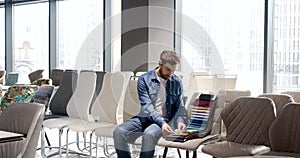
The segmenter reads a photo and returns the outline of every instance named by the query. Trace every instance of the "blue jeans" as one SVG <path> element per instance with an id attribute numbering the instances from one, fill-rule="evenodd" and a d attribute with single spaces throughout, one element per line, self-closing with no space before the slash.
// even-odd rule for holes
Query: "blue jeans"
<path id="1" fill-rule="evenodd" d="M 161 129 L 157 124 L 153 123 L 141 123 L 141 122 L 130 119 L 130 120 L 120 125 L 115 129 L 113 133 L 114 143 L 118 157 L 119 158 L 129 158 L 131 157 L 128 143 L 130 142 L 133 143 L 138 137 L 142 136 L 142 146 L 140 156 L 140 158 L 153 158 L 154 154 L 155 146 L 157 142 L 162 135 L 162 133 Z"/>

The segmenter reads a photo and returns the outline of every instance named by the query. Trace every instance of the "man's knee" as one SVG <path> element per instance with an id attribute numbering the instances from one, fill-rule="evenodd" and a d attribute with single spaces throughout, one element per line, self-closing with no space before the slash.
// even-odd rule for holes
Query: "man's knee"
<path id="1" fill-rule="evenodd" d="M 124 135 L 124 130 L 118 126 L 119 127 L 115 128 L 115 130 L 113 132 L 113 138 L 116 139 L 114 138 L 118 138 L 123 135 Z"/>
<path id="2" fill-rule="evenodd" d="M 161 136 L 161 133 L 160 132 L 148 130 L 149 131 L 144 131 L 144 137 L 146 137 L 148 139 L 158 140 Z"/>

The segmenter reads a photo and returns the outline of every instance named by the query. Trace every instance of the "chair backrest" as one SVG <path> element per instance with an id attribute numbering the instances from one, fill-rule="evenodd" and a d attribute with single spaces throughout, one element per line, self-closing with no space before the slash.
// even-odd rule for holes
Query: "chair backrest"
<path id="1" fill-rule="evenodd" d="M 104 76 L 104 78 L 102 88 L 96 100 L 92 106 L 92 116 L 93 116 L 95 120 L 107 122 L 117 124 L 117 115 L 119 110 L 118 109 L 121 103 L 123 107 L 125 93 L 129 80 L 130 76 L 127 80 L 126 77 L 128 75 L 125 75 L 119 72 L 117 73 L 113 73 L 107 72 Z"/>
<path id="2" fill-rule="evenodd" d="M 31 83 L 39 79 L 43 78 L 43 71 L 45 70 L 40 69 L 38 70 L 36 70 L 30 73 L 28 76 Z"/>
<path id="3" fill-rule="evenodd" d="M 271 147 L 271 151 L 282 152 L 300 153 L 300 131 L 299 133 L 300 125 L 300 104 L 298 103 L 289 103 L 283 107 L 281 111 L 272 124 L 269 131 L 270 141 Z"/>
<path id="4" fill-rule="evenodd" d="M 49 103 L 49 108 L 52 114 L 55 114 L 67 116 L 66 108 L 68 103 L 70 99 L 73 94 L 74 90 L 76 89 L 78 77 L 78 72 L 75 70 L 67 70 L 63 72 L 63 74 L 60 86 L 59 87 L 56 92 L 52 98 Z"/>
<path id="5" fill-rule="evenodd" d="M 59 86 L 63 75 L 64 70 L 60 69 L 52 69 L 51 71 L 50 78 L 52 81 L 52 85 L 57 86 Z"/>
<path id="6" fill-rule="evenodd" d="M 7 73 L 7 75 L 5 80 L 6 82 L 5 81 L 5 86 L 9 86 L 13 85 L 18 82 L 19 73 L 17 72 L 11 72 Z"/>
<path id="7" fill-rule="evenodd" d="M 6 70 L 0 70 L 0 84 L 4 85 L 5 83 Z"/>
<path id="8" fill-rule="evenodd" d="M 42 125 L 44 118 L 44 113 L 41 113 L 40 117 L 38 119 L 33 131 L 32 135 L 28 141 L 28 144 L 24 152 L 23 158 L 31 158 L 35 157 L 36 151 L 36 150 L 38 143 L 39 138 L 41 129 L 42 129 Z"/>
<path id="9" fill-rule="evenodd" d="M 274 101 L 276 109 L 276 114 L 278 114 L 280 112 L 284 105 L 288 104 L 286 103 L 294 102 L 293 98 L 289 95 L 285 94 L 266 94 L 268 93 L 259 95 L 259 97 L 265 97 L 269 98 Z"/>
<path id="10" fill-rule="evenodd" d="M 123 122 L 127 121 L 128 120 L 134 116 L 138 115 L 140 111 L 141 106 L 139 101 L 137 89 L 137 80 L 130 80 L 126 91 L 124 101 L 123 118 Z"/>
<path id="11" fill-rule="evenodd" d="M 269 146 L 270 144 L 268 135 L 268 131 L 270 126 L 275 118 L 275 113 L 274 111 L 275 107 L 274 103 L 271 99 L 267 98 L 251 97 L 239 97 L 223 109 L 221 113 L 221 118 L 222 118 L 227 129 L 227 141 L 243 144 L 256 145 L 265 145 Z"/>
<path id="12" fill-rule="evenodd" d="M 48 106 L 48 104 L 52 95 L 54 90 L 54 86 L 50 85 L 43 85 L 37 89 L 34 94 L 32 98 L 31 102 L 43 104 L 45 105 L 45 110 L 47 110 Z"/>
<path id="13" fill-rule="evenodd" d="M 39 136 L 39 133 L 35 133 L 35 129 L 41 117 L 43 117 L 44 107 L 43 105 L 35 103 L 17 103 L 12 106 L 8 107 L 5 111 L 3 111 L 0 117 L 0 130 L 1 130 L 18 133 L 22 134 L 27 137 L 26 138 L 22 147 L 21 148 L 21 155 L 24 155 L 23 154 L 27 148 L 28 145 L 33 137 Z M 40 128 L 41 126 L 41 122 L 39 124 Z M 40 131 L 40 129 L 37 130 Z"/>
<path id="14" fill-rule="evenodd" d="M 95 92 L 94 92 L 90 108 L 89 112 L 91 115 L 91 110 L 92 106 L 94 103 L 100 92 L 102 88 L 104 76 L 106 72 L 102 71 L 95 71 L 95 72 L 97 76 L 96 85 Z"/>
<path id="15" fill-rule="evenodd" d="M 73 94 L 68 103 L 67 108 L 67 112 L 69 117 L 82 119 L 87 120 L 89 120 L 89 117 L 90 113 L 89 113 L 93 95 L 95 91 L 97 75 L 94 71 L 81 71 L 79 77 L 78 81 L 77 86 Z"/>
<path id="16" fill-rule="evenodd" d="M 125 88 L 120 100 L 121 100 L 121 104 L 118 105 L 116 117 L 118 118 L 116 118 L 117 120 L 117 124 L 119 124 L 123 123 L 123 117 L 124 103 L 127 87 L 128 89 L 129 81 L 134 78 L 134 76 L 133 72 L 129 71 L 120 71 L 122 72 L 117 72 L 120 73 L 124 76 Z"/>
<path id="17" fill-rule="evenodd" d="M 213 121 L 214 121 L 212 129 L 211 134 L 220 134 L 223 136 L 227 135 L 226 134 L 226 128 L 223 126 L 225 125 L 220 122 L 222 122 L 220 114 L 222 110 L 234 100 L 239 97 L 244 96 L 251 96 L 251 92 L 248 90 L 220 90 L 217 95 L 218 99 L 216 105 L 216 107 Z"/>
<path id="18" fill-rule="evenodd" d="M 215 86 L 214 88 L 214 92 L 217 93 L 221 90 L 227 90 L 229 89 L 234 90 L 235 88 L 236 83 L 237 79 L 237 75 L 233 75 L 221 74 L 217 74 L 216 77 L 214 85 Z"/>
<path id="19" fill-rule="evenodd" d="M 292 97 L 294 101 L 294 102 L 299 103 L 300 103 L 300 91 L 283 91 L 285 92 L 281 92 L 281 94 L 287 94 L 291 96 L 292 96 Z"/>
<path id="20" fill-rule="evenodd" d="M 189 91 L 205 93 L 209 93 L 214 92 L 214 85 L 215 75 L 211 75 L 204 73 L 200 73 L 192 72 L 190 75 L 189 83 L 187 89 L 189 89 Z"/>

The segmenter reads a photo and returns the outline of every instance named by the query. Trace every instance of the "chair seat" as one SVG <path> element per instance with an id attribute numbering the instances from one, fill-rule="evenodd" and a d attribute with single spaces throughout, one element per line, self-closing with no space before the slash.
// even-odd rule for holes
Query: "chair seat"
<path id="1" fill-rule="evenodd" d="M 52 115 L 46 115 L 44 116 L 44 120 L 52 119 L 57 118 L 64 118 L 69 116 L 55 114 L 50 114 Z"/>
<path id="2" fill-rule="evenodd" d="M 72 118 L 65 117 L 63 118 L 57 118 L 45 120 L 43 123 L 43 126 L 51 129 L 54 128 L 61 128 L 65 127 L 70 124 L 76 123 L 81 121 L 80 119 Z"/>
<path id="3" fill-rule="evenodd" d="M 266 146 L 262 145 L 253 145 L 234 143 L 235 142 L 222 141 L 224 142 L 219 142 L 212 144 L 207 145 L 202 148 L 202 151 L 215 157 L 230 157 L 238 155 L 239 156 L 247 156 L 258 155 L 269 152 L 270 150 L 270 148 Z"/>
<path id="4" fill-rule="evenodd" d="M 266 157 L 273 157 L 271 156 L 278 157 L 300 157 L 300 154 L 298 153 L 284 152 L 279 152 L 271 151 L 263 155 Z"/>
<path id="5" fill-rule="evenodd" d="M 161 146 L 165 146 L 166 147 L 182 149 L 187 150 L 193 151 L 197 150 L 200 145 L 205 143 L 209 143 L 211 141 L 217 140 L 219 139 L 219 135 L 217 134 L 215 135 L 209 135 L 205 137 L 196 139 L 192 139 L 182 143 L 183 142 L 176 142 L 168 141 L 163 138 L 160 138 L 157 144 Z"/>
<path id="6" fill-rule="evenodd" d="M 80 122 L 73 123 L 68 125 L 68 128 L 71 130 L 79 132 L 91 131 L 97 129 L 97 128 L 101 128 L 101 129 L 107 126 L 112 126 L 113 124 L 106 122 L 93 122 L 80 120 Z"/>
<path id="7" fill-rule="evenodd" d="M 98 136 L 109 137 L 113 137 L 113 132 L 117 126 L 118 125 L 112 124 L 108 125 L 102 126 L 100 128 L 96 129 L 95 134 Z"/>

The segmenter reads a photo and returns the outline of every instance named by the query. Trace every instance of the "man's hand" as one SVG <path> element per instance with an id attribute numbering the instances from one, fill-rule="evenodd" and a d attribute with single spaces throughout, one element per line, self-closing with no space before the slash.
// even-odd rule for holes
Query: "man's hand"
<path id="1" fill-rule="evenodd" d="M 162 126 L 162 132 L 163 136 L 170 135 L 168 134 L 173 134 L 174 132 L 170 126 L 166 123 L 165 122 Z"/>
<path id="2" fill-rule="evenodd" d="M 178 124 L 178 129 L 181 131 L 185 130 L 186 126 L 184 123 L 180 122 Z"/>

